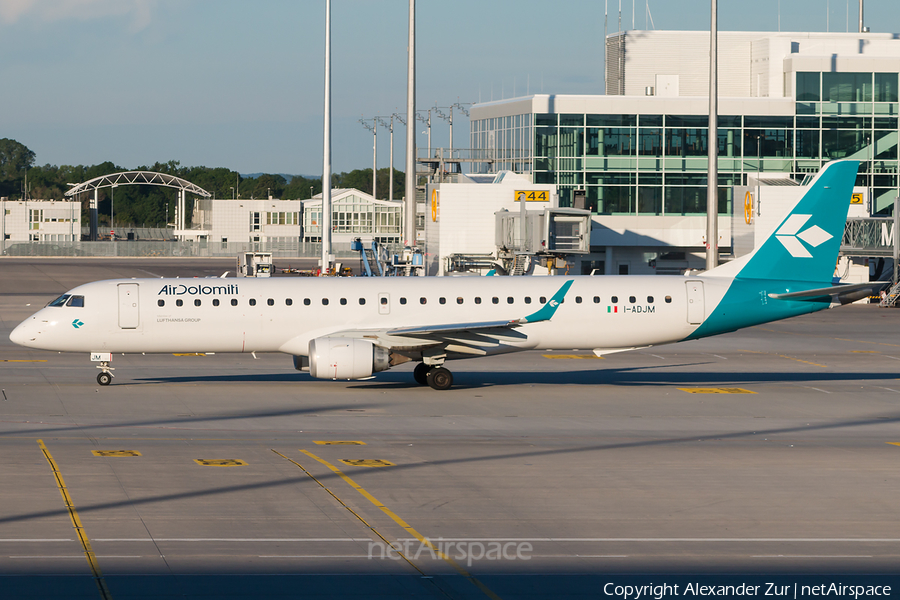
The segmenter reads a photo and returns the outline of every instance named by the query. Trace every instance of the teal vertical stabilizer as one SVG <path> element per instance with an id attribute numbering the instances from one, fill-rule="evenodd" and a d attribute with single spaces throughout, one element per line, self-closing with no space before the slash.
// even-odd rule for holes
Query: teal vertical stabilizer
<path id="1" fill-rule="evenodd" d="M 827 295 L 817 302 L 773 298 L 772 294 L 782 294 L 827 287 L 831 284 L 844 231 L 853 188 L 859 165 L 858 161 L 842 160 L 828 163 L 812 182 L 800 200 L 768 238 L 750 255 L 708 272 L 700 277 L 733 276 L 732 280 L 722 299 L 696 330 L 687 339 L 695 339 L 829 308 Z"/>
<path id="2" fill-rule="evenodd" d="M 820 172 L 792 211 L 752 255 L 737 277 L 742 278 L 814 282 L 821 285 L 830 285 L 844 231 L 851 197 L 859 165 L 859 161 L 843 160 L 829 163 Z"/>

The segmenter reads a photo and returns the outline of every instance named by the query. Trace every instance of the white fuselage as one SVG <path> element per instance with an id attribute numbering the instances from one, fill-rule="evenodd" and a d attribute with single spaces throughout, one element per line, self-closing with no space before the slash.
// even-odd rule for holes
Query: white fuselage
<path id="1" fill-rule="evenodd" d="M 306 356 L 310 340 L 347 331 L 382 330 L 403 327 L 521 319 L 539 310 L 568 279 L 574 282 L 551 320 L 518 326 L 484 344 L 487 354 L 529 349 L 625 349 L 680 341 L 692 333 L 723 296 L 731 279 L 711 278 L 701 279 L 675 276 L 582 276 L 574 277 L 441 277 L 414 278 L 132 279 L 99 281 L 79 286 L 67 294 L 84 297 L 83 306 L 47 306 L 19 325 L 9 337 L 21 345 L 55 351 L 133 353 L 208 352 L 279 352 Z"/>

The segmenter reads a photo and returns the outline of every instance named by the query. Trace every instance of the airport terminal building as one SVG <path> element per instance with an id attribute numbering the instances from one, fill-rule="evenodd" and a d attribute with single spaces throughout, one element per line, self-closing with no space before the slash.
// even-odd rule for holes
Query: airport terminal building
<path id="1" fill-rule="evenodd" d="M 506 169 L 531 175 L 534 183 L 557 185 L 561 205 L 589 208 L 594 214 L 591 263 L 605 262 L 605 273 L 651 273 L 668 262 L 672 267 L 703 267 L 698 252 L 704 247 L 707 180 L 709 33 L 702 31 L 626 31 L 606 37 L 606 95 L 536 95 L 478 104 L 471 108 L 471 147 L 492 159 L 476 166 L 476 172 L 496 172 Z M 731 223 L 735 208 L 732 186 L 748 186 L 758 181 L 794 185 L 832 159 L 851 158 L 862 160 L 856 190 L 864 193 L 868 215 L 890 215 L 898 189 L 898 78 L 900 71 L 900 40 L 896 35 L 873 33 L 810 33 L 718 32 L 718 145 L 720 246 L 725 252 L 732 246 Z"/>

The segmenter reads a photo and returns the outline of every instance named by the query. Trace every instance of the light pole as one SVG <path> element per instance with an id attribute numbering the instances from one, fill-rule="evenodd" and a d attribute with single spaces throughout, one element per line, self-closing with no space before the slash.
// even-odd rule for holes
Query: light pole
<path id="1" fill-rule="evenodd" d="M 427 127 L 428 145 L 428 150 L 427 157 L 430 158 L 431 156 L 431 109 L 427 109 L 427 119 L 422 116 L 421 112 L 417 112 L 416 116 L 419 121 L 426 123 Z"/>
<path id="2" fill-rule="evenodd" d="M 389 117 L 377 117 L 376 118 L 379 124 L 389 129 L 389 135 L 390 139 L 389 150 L 390 157 L 389 162 L 389 201 L 393 201 L 393 154 L 394 156 L 393 147 L 393 114 Z M 386 119 L 389 118 L 389 122 L 382 119 Z"/>
<path id="3" fill-rule="evenodd" d="M 373 181 L 372 179 L 373 187 L 372 196 L 376 197 L 377 160 L 377 118 L 372 118 L 372 125 L 368 125 L 368 120 L 360 118 L 359 121 L 365 128 L 373 132 Z"/>
<path id="4" fill-rule="evenodd" d="M 392 140 L 393 138 L 393 119 L 395 119 L 405 126 L 407 125 L 405 118 L 400 115 L 395 113 L 391 116 L 392 120 L 392 124 L 391 128 L 392 134 Z M 390 199 L 393 200 L 393 167 L 391 167 L 390 180 L 390 186 L 391 190 Z M 391 148 L 392 160 L 393 158 L 393 143 L 391 143 Z"/>
<path id="5" fill-rule="evenodd" d="M 435 106 L 434 110 L 437 116 L 449 122 L 449 158 L 452 158 L 453 152 L 453 107 L 439 107 Z M 440 109 L 445 108 L 449 109 L 448 114 L 443 113 Z"/>
<path id="6" fill-rule="evenodd" d="M 115 233 L 114 230 L 114 190 L 117 185 L 112 183 L 111 188 L 111 208 L 110 231 L 110 240 L 113 241 Z"/>

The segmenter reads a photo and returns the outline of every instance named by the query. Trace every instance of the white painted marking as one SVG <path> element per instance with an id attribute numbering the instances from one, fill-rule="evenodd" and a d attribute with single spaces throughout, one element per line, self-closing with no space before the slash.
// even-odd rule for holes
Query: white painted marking
<path id="1" fill-rule="evenodd" d="M 259 555 L 258 558 L 283 559 L 292 559 L 315 558 L 367 558 L 365 559 L 376 558 L 373 556 L 360 554 L 358 555 Z M 389 558 L 386 555 L 385 558 Z"/>
<path id="2" fill-rule="evenodd" d="M 765 543 L 776 542 L 780 543 L 803 542 L 813 543 L 828 542 L 853 543 L 900 543 L 900 538 L 458 538 L 440 537 L 438 538 L 428 538 L 431 542 L 448 541 L 480 541 L 484 542 L 503 541 L 536 542 L 647 542 L 651 543 L 670 542 L 746 542 Z M 398 541 L 415 541 L 415 538 L 398 538 Z"/>
<path id="3" fill-rule="evenodd" d="M 900 360 L 900 358 L 891 356 L 889 355 L 881 355 L 895 360 Z"/>
<path id="4" fill-rule="evenodd" d="M 886 390 L 891 391 L 896 393 L 900 393 L 899 391 L 891 388 L 890 388 L 879 386 L 873 386 L 877 388 Z"/>
<path id="5" fill-rule="evenodd" d="M 92 542 L 235 542 L 239 543 L 250 542 L 275 543 L 284 542 L 371 542 L 372 538 L 92 538 Z"/>
<path id="6" fill-rule="evenodd" d="M 74 539 L 68 538 L 36 538 L 32 539 L 26 538 L 0 538 L 0 543 L 10 542 L 13 543 L 32 543 L 55 542 L 69 542 L 74 541 Z"/>
<path id="7" fill-rule="evenodd" d="M 712 356 L 719 358 L 723 360 L 728 360 L 727 358 L 719 355 L 713 354 Z"/>
<path id="8" fill-rule="evenodd" d="M 822 392 L 828 394 L 829 394 L 833 393 L 822 389 L 810 386 L 800 386 L 808 389 L 812 389 L 813 390 Z"/>
<path id="9" fill-rule="evenodd" d="M 659 355 L 651 354 L 649 355 L 658 358 L 662 360 L 665 360 L 665 357 Z"/>
<path id="10" fill-rule="evenodd" d="M 873 555 L 753 555 L 754 558 L 873 558 Z"/>

